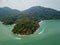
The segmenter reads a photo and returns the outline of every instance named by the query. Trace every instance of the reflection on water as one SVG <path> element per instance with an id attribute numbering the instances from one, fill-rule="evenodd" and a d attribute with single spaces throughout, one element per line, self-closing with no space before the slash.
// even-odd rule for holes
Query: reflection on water
<path id="1" fill-rule="evenodd" d="M 42 22 L 38 24 L 40 24 L 40 28 L 33 34 L 28 36 L 19 36 L 15 35 L 10 31 L 13 29 L 13 25 L 9 25 L 7 26 L 3 25 L 0 21 L 0 45 L 60 45 L 60 20 L 51 20 L 47 21 L 49 20 L 45 20 Z"/>

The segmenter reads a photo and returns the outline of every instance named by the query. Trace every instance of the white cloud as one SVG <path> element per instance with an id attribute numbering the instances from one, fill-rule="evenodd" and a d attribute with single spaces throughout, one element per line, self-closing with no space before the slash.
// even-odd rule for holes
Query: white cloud
<path id="1" fill-rule="evenodd" d="M 1 0 L 0 0 L 1 3 L 3 1 Z"/>
<path id="2" fill-rule="evenodd" d="M 60 9 L 59 3 L 60 5 L 60 0 L 0 0 L 0 7 L 4 7 L 7 6 L 11 8 L 17 8 L 15 9 L 23 10 L 33 6 L 42 6 L 52 8 L 56 9 Z"/>

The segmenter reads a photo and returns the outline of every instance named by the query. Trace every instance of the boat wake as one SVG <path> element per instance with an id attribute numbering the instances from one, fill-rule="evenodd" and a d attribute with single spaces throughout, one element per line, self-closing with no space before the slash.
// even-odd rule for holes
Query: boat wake
<path id="1" fill-rule="evenodd" d="M 14 39 L 21 40 L 21 38 L 19 38 L 17 37 L 17 38 Z"/>

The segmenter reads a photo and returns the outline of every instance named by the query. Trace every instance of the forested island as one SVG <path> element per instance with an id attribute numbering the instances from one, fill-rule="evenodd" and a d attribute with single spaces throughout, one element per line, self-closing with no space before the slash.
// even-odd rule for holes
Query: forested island
<path id="1" fill-rule="evenodd" d="M 32 7 L 28 9 L 23 11 L 19 11 L 15 9 L 7 8 L 9 7 L 0 8 L 0 21 L 4 22 L 3 23 L 3 24 L 8 25 L 16 24 L 13 29 L 12 31 L 14 34 L 27 35 L 33 34 L 39 27 L 39 22 L 42 20 L 59 20 L 60 18 L 60 11 L 54 10 L 56 9 L 47 8 L 39 6 L 36 6 Z"/>

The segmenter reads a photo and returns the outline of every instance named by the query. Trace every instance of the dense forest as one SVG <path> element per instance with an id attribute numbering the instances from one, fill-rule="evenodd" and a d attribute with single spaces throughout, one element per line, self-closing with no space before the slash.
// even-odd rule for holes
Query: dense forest
<path id="1" fill-rule="evenodd" d="M 32 34 L 37 30 L 37 29 L 39 26 L 40 25 L 38 23 L 42 20 L 59 20 L 60 18 L 60 11 L 54 10 L 56 9 L 47 8 L 39 6 L 35 6 L 33 7 L 32 7 L 28 9 L 23 11 L 19 11 L 15 9 L 7 8 L 9 7 L 0 8 L 0 21 L 4 22 L 3 23 L 3 24 L 8 25 L 13 24 L 17 24 L 13 27 L 15 28 L 11 31 L 15 34 L 27 35 Z"/>
<path id="2" fill-rule="evenodd" d="M 0 21 L 4 22 L 2 23 L 6 25 L 7 25 L 15 23 L 15 22 L 18 17 L 20 13 L 21 12 L 15 9 L 13 9 L 6 7 L 2 8 L 0 8 Z"/>
<path id="3" fill-rule="evenodd" d="M 32 34 L 36 31 L 39 26 L 39 24 L 31 18 L 27 16 L 23 16 L 23 17 L 17 20 L 16 25 L 15 25 L 13 30 L 11 31 L 16 34 L 27 35 Z"/>

